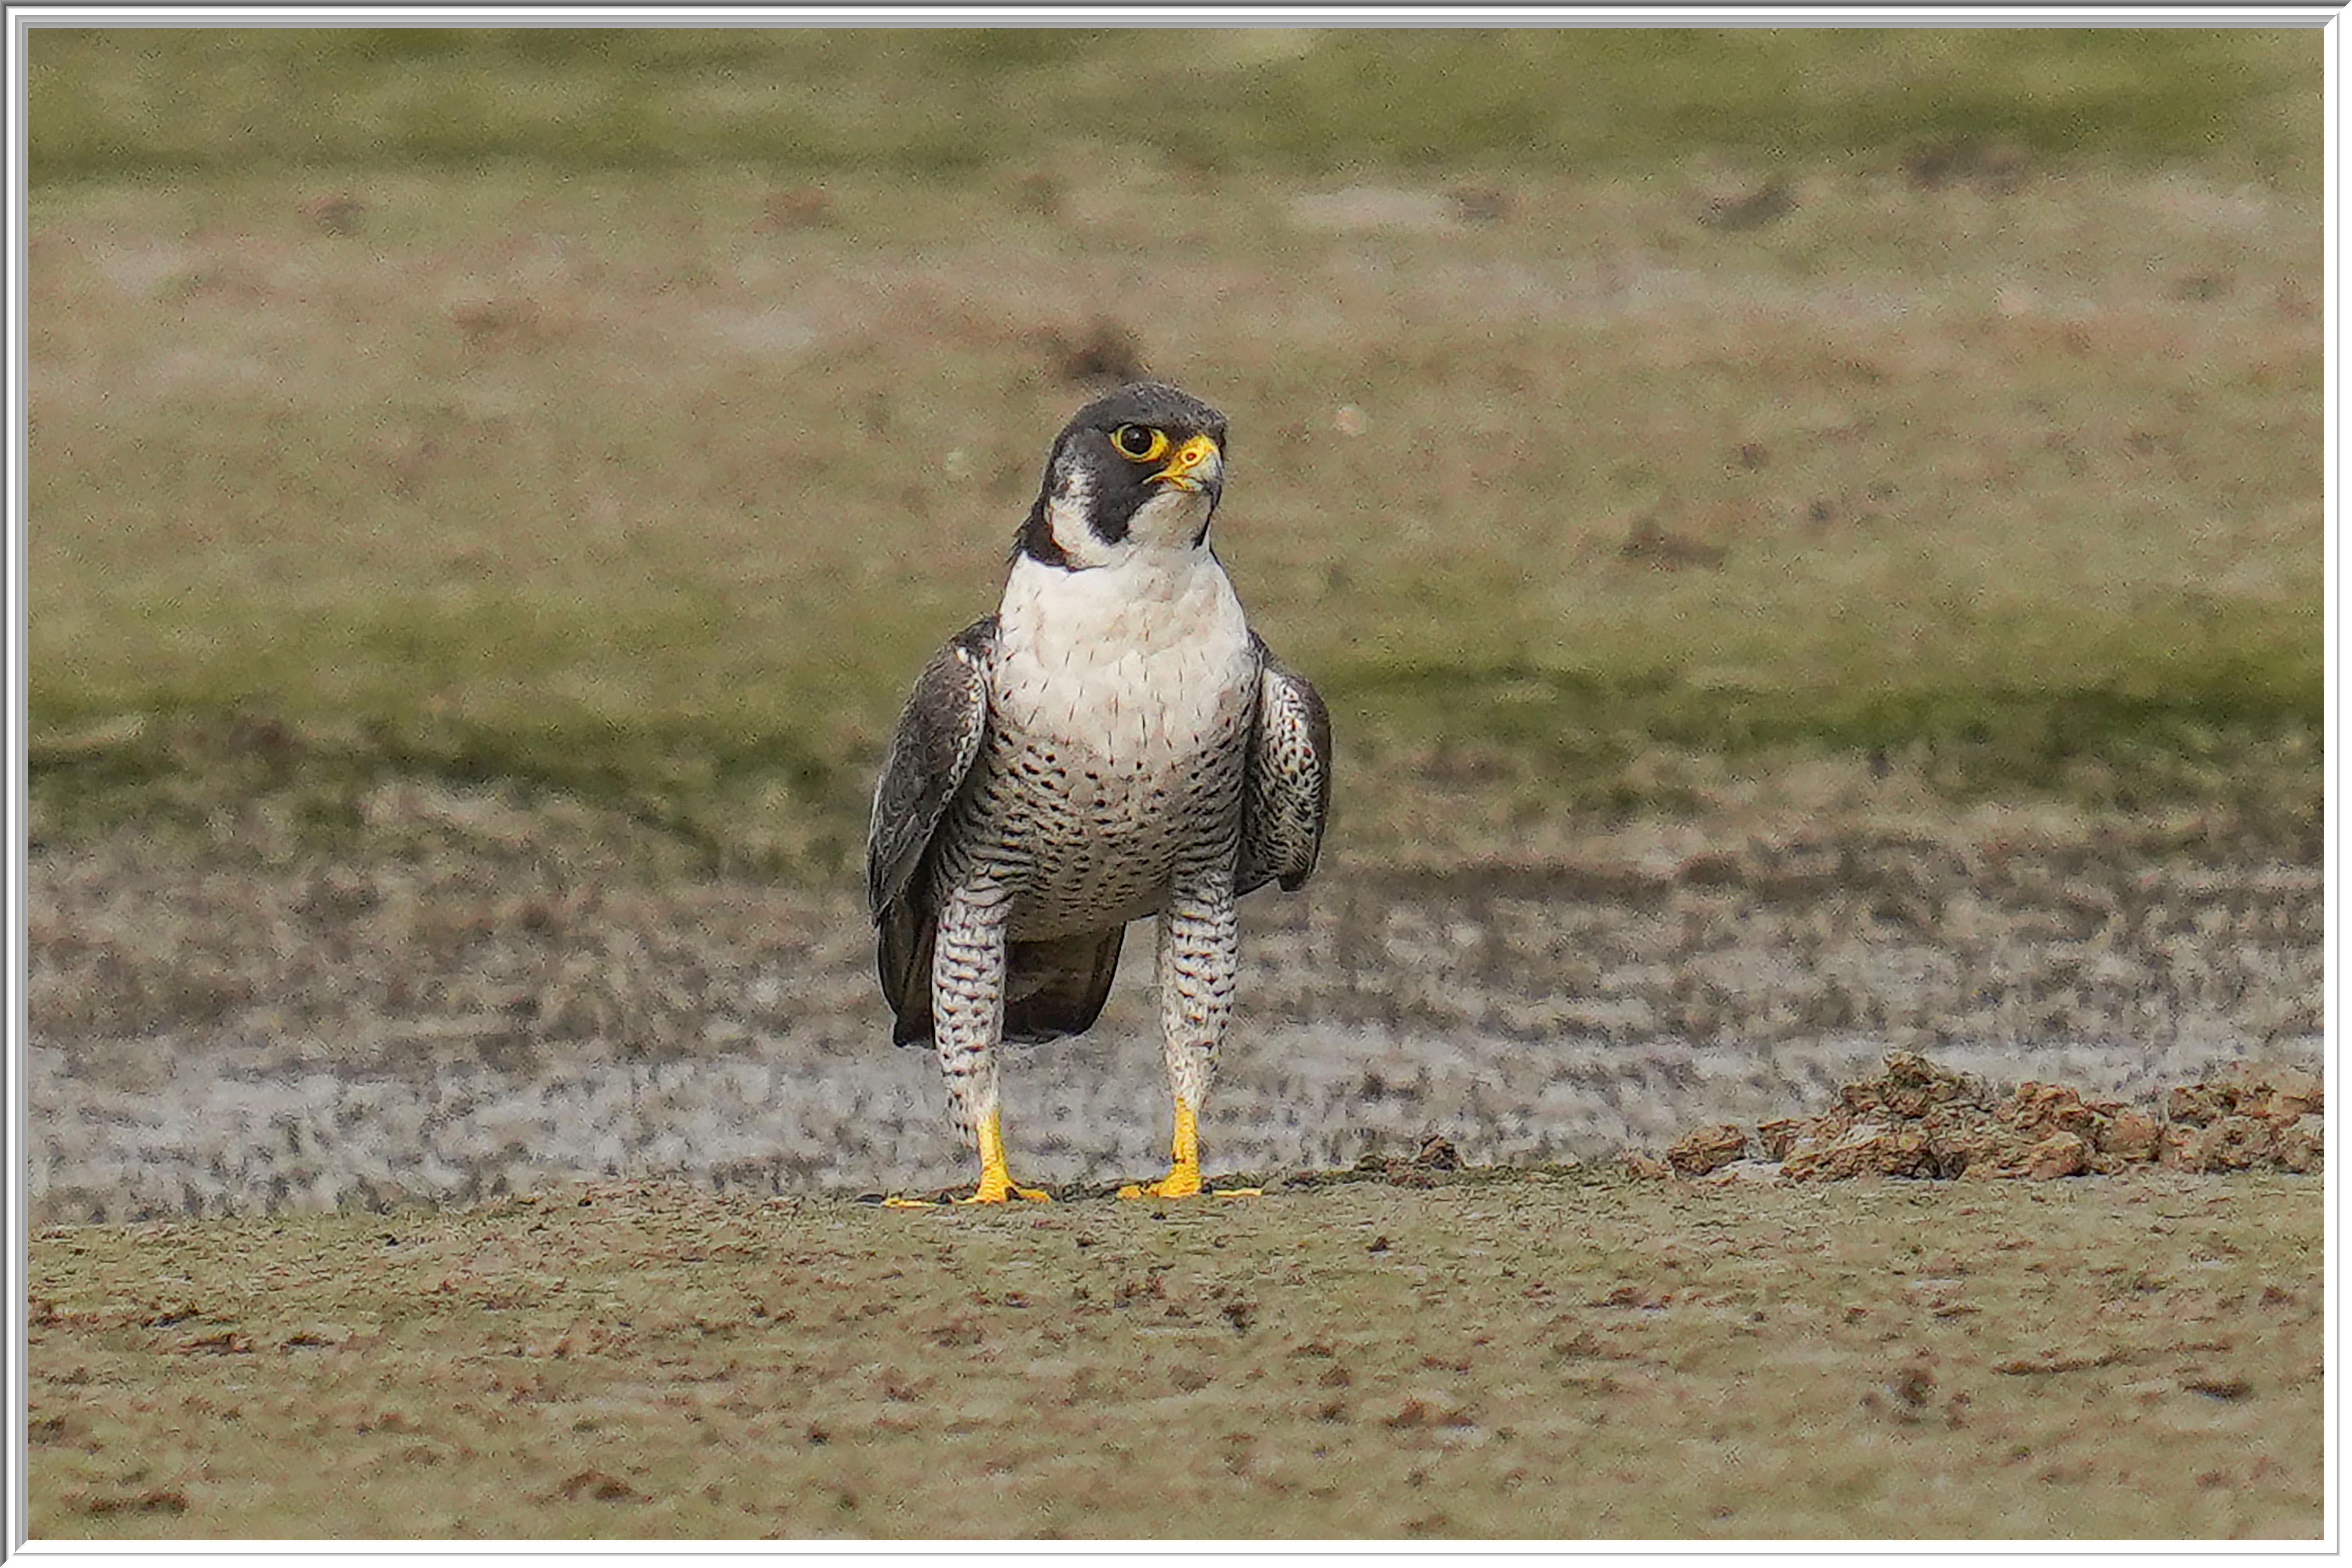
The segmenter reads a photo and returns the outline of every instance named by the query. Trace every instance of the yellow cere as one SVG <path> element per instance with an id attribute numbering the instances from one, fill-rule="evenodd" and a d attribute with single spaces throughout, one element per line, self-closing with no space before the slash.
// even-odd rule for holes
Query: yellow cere
<path id="1" fill-rule="evenodd" d="M 1200 489 L 1200 481 L 1192 478 L 1192 472 L 1215 457 L 1218 449 L 1213 438 L 1203 433 L 1191 437 L 1177 449 L 1165 467 L 1151 477 L 1187 490 Z"/>

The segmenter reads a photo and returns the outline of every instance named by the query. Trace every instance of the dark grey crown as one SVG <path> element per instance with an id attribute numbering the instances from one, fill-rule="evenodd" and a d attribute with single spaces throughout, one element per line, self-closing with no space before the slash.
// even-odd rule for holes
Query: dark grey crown
<path id="1" fill-rule="evenodd" d="M 1148 424 L 1188 433 L 1208 432 L 1223 446 L 1226 428 L 1225 416 L 1216 409 L 1176 387 L 1159 382 L 1129 384 L 1083 406 L 1066 425 L 1056 442 L 1057 448 L 1080 432 L 1091 429 L 1107 434 L 1120 425 L 1129 423 Z"/>

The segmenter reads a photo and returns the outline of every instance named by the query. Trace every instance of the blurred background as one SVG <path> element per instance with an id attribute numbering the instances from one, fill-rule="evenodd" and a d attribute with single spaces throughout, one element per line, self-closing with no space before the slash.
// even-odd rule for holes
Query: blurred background
<path id="1" fill-rule="evenodd" d="M 2321 36 L 2315 29 L 142 29 L 36 27 L 28 47 L 30 1002 L 36 1221 L 474 1197 L 580 1174 L 671 1173 L 757 1189 L 914 1187 L 961 1173 L 929 1055 L 889 1048 L 859 890 L 866 792 L 908 681 L 940 640 L 989 609 L 1053 433 L 1088 395 L 1143 374 L 1178 382 L 1231 416 L 1234 473 L 1217 542 L 1257 627 L 1330 701 L 1341 758 L 1333 838 L 1309 889 L 1246 906 L 1244 1011 L 1206 1125 L 1213 1169 L 1331 1164 L 1438 1131 L 1475 1159 L 1595 1158 L 1692 1123 L 1796 1110 L 1898 1045 L 1976 1070 L 2139 1094 L 2240 1054 L 2316 1061 L 2320 1024 Z M 1097 1034 L 1013 1058 L 1007 1121 L 1024 1176 L 1086 1183 L 1156 1170 L 1166 1113 L 1140 942 Z"/>

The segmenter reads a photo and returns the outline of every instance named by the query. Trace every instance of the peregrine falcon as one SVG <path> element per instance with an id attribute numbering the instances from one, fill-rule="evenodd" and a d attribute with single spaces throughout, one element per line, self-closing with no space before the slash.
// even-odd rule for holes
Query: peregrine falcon
<path id="1" fill-rule="evenodd" d="M 1171 385 L 1129 385 L 1082 407 L 1054 442 L 1039 494 L 1017 536 L 1000 609 L 956 636 L 924 668 L 906 707 L 876 790 L 868 845 L 868 889 L 881 982 L 900 1045 L 935 1044 L 958 1130 L 980 1156 L 981 1180 L 965 1203 L 1047 1196 L 1011 1179 L 1000 1123 L 997 1046 L 1084 1033 L 1104 1007 L 1128 922 L 1155 914 L 1160 1017 L 1174 1117 L 1171 1170 L 1121 1196 L 1188 1196 L 1202 1192 L 1197 1120 L 1231 1013 L 1238 966 L 1236 899 L 1272 880 L 1296 890 L 1316 866 L 1331 791 L 1327 710 L 1311 685 L 1275 659 L 1253 631 L 1206 537 L 1224 488 L 1226 418 Z"/>

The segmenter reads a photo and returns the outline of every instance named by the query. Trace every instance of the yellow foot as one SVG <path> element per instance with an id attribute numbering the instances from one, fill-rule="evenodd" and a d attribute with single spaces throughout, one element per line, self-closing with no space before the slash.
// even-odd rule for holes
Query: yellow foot
<path id="1" fill-rule="evenodd" d="M 1012 1181 L 1007 1168 L 998 1113 L 991 1110 L 978 1129 L 978 1143 L 982 1167 L 980 1184 L 971 1195 L 951 1200 L 959 1204 L 999 1203 L 1010 1201 L 1051 1202 L 1051 1194 L 1043 1190 L 1018 1186 Z M 885 1198 L 883 1206 L 908 1208 L 940 1206 L 935 1200 L 892 1196 Z"/>
<path id="2" fill-rule="evenodd" d="M 1141 1184 L 1130 1184 L 1120 1188 L 1118 1194 L 1122 1199 L 1150 1197 L 1176 1198 L 1201 1195 L 1228 1197 L 1263 1194 L 1263 1189 L 1255 1187 L 1215 1189 L 1206 1188 L 1197 1166 L 1178 1166 L 1160 1181 Z"/>
<path id="3" fill-rule="evenodd" d="M 1145 1184 L 1129 1184 L 1119 1189 L 1118 1196 L 1125 1199 L 1150 1197 L 1184 1197 L 1203 1194 L 1204 1189 L 1199 1167 L 1197 1116 L 1192 1106 L 1181 1096 L 1175 1100 L 1171 1170 L 1160 1182 Z M 1261 1188 L 1208 1190 L 1207 1196 L 1262 1195 Z"/>
<path id="4" fill-rule="evenodd" d="M 1179 1165 L 1160 1180 L 1150 1184 L 1124 1185 L 1119 1189 L 1118 1196 L 1124 1200 L 1146 1197 L 1181 1197 L 1198 1195 L 1202 1190 L 1202 1182 L 1197 1166 L 1188 1167 Z"/>
<path id="5" fill-rule="evenodd" d="M 999 1203 L 1013 1200 L 1037 1202 L 1051 1202 L 1050 1194 L 1044 1190 L 1019 1187 L 1013 1184 L 1004 1171 L 999 1169 L 984 1173 L 982 1183 L 971 1195 L 955 1200 L 961 1204 Z"/>
<path id="6" fill-rule="evenodd" d="M 997 1203 L 1016 1200 L 1036 1202 L 1052 1202 L 1051 1194 L 1044 1190 L 1018 1187 L 1001 1175 L 994 1183 L 985 1179 L 971 1195 L 948 1200 L 957 1204 Z M 892 1195 L 883 1199 L 882 1207 L 919 1208 L 941 1206 L 938 1200 Z"/>
<path id="7" fill-rule="evenodd" d="M 1164 1180 L 1150 1184 L 1124 1185 L 1118 1190 L 1118 1196 L 1122 1199 L 1139 1199 L 1146 1197 L 1171 1197 L 1202 1196 L 1221 1198 L 1263 1195 L 1263 1189 L 1257 1187 L 1237 1188 L 1205 1188 L 1198 1184 L 1172 1187 Z"/>

